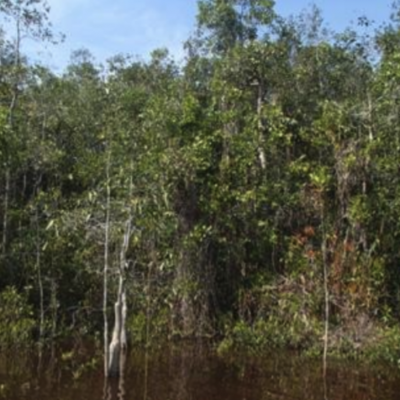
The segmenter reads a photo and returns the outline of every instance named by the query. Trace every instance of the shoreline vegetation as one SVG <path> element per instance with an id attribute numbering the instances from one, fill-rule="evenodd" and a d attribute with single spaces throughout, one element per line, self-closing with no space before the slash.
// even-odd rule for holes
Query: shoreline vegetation
<path id="1" fill-rule="evenodd" d="M 150 347 L 160 341 L 202 338 L 214 341 L 220 355 L 241 349 L 258 354 L 276 349 L 293 349 L 309 356 L 354 358 L 400 365 L 400 3 L 395 1 L 391 19 L 379 28 L 362 16 L 356 26 L 339 33 L 328 30 L 316 6 L 288 20 L 276 14 L 272 0 L 200 0 L 196 27 L 185 43 L 185 60 L 178 65 L 165 48 L 155 50 L 147 62 L 119 54 L 100 66 L 87 49 L 76 50 L 64 72 L 58 75 L 45 66 L 32 65 L 22 52 L 25 36 L 45 42 L 55 42 L 48 5 L 42 0 L 9 0 L 0 2 L 0 12 L 15 28 L 13 36 L 2 30 L 0 38 L 0 346 L 4 350 L 39 345 L 40 349 L 58 341 L 93 338 L 103 350 L 105 375 L 117 373 L 120 357 L 132 346 Z"/>

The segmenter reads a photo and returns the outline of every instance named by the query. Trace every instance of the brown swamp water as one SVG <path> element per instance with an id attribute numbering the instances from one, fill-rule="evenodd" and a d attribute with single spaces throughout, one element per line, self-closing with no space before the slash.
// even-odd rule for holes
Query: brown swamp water
<path id="1" fill-rule="evenodd" d="M 325 380 L 323 376 L 321 362 L 311 361 L 287 352 L 255 357 L 240 355 L 232 355 L 228 357 L 219 357 L 207 347 L 202 345 L 190 346 L 185 345 L 166 348 L 152 355 L 147 355 L 142 351 L 133 352 L 128 357 L 123 378 L 111 380 L 108 386 L 104 385 L 102 365 L 89 367 L 90 351 L 75 348 L 74 356 L 70 351 L 65 349 L 52 357 L 45 355 L 40 361 L 36 355 L 16 354 L 0 355 L 0 399 L 19 400 L 115 400 L 286 400 L 306 399 L 311 400 L 365 400 L 369 399 L 390 400 L 400 399 L 400 370 L 386 366 L 364 366 L 337 362 L 329 364 Z M 86 359 L 86 363 L 76 360 L 81 358 Z"/>

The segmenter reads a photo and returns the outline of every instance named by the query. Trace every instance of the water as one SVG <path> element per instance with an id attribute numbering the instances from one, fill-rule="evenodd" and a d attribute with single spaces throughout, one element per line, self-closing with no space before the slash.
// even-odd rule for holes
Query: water
<path id="1" fill-rule="evenodd" d="M 82 347 L 75 348 L 74 354 L 65 349 L 57 354 L 43 356 L 41 360 L 36 355 L 16 354 L 0 356 L 0 399 L 17 400 L 95 400 L 229 400 L 324 400 L 365 400 L 370 399 L 389 400 L 400 399 L 400 370 L 383 366 L 368 367 L 346 363 L 331 362 L 324 380 L 320 362 L 305 360 L 291 353 L 276 353 L 258 358 L 238 355 L 221 358 L 208 348 L 200 345 L 169 347 L 150 356 L 138 351 L 129 355 L 123 378 L 111 380 L 108 386 L 104 385 L 102 364 L 93 364 L 92 350 Z"/>

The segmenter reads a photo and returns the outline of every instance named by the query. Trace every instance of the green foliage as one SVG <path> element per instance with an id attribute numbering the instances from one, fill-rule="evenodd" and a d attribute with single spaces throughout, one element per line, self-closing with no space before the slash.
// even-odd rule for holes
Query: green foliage
<path id="1" fill-rule="evenodd" d="M 365 351 L 367 357 L 373 361 L 382 361 L 387 362 L 400 367 L 400 330 L 396 325 L 395 327 L 385 328 L 381 328 L 377 333 L 375 339 L 368 344 Z"/>
<path id="2" fill-rule="evenodd" d="M 355 353 L 372 342 L 378 325 L 394 325 L 400 317 L 400 284 L 398 240 L 400 236 L 399 121 L 399 27 L 394 22 L 376 33 L 375 41 L 380 54 L 372 57 L 370 38 L 351 30 L 332 36 L 325 30 L 320 12 L 314 8 L 308 16 L 285 20 L 275 14 L 273 0 L 200 0 L 196 31 L 187 43 L 187 57 L 182 69 L 165 49 L 155 50 L 148 61 L 139 61 L 128 56 L 115 56 L 103 70 L 85 48 L 74 52 L 64 73 L 56 75 L 47 68 L 26 64 L 12 38 L 1 37 L 0 76 L 0 162 L 3 168 L 0 178 L 0 279 L 4 305 L 3 345 L 29 340 L 34 320 L 42 318 L 41 334 L 45 337 L 100 332 L 101 326 L 102 277 L 98 273 L 104 261 L 105 220 L 107 207 L 109 212 L 110 313 L 117 288 L 116 272 L 120 261 L 121 241 L 127 218 L 132 215 L 132 236 L 128 244 L 126 284 L 128 294 L 130 335 L 133 343 L 153 343 L 160 338 L 225 336 L 220 351 L 235 347 L 266 348 L 287 346 L 318 353 L 321 348 L 325 301 L 323 270 L 327 270 L 332 352 Z M 51 39 L 45 1 L 2 1 L 0 11 L 21 25 L 23 31 L 43 40 Z M 396 332 L 387 330 L 380 339 L 397 356 Z M 13 286 L 28 288 L 29 297 L 21 295 Z M 369 334 L 359 334 L 365 324 Z"/>
<path id="3" fill-rule="evenodd" d="M 197 18 L 198 25 L 200 30 L 204 29 L 209 31 L 205 39 L 206 46 L 213 52 L 217 54 L 224 54 L 238 44 L 242 45 L 249 40 L 256 40 L 260 28 L 271 23 L 275 16 L 273 9 L 274 2 L 270 0 L 249 0 L 243 1 L 231 0 L 227 1 L 211 0 L 202 0 L 197 3 L 199 10 Z"/>
<path id="4" fill-rule="evenodd" d="M 3 349 L 25 348 L 33 343 L 33 330 L 36 326 L 33 316 L 32 308 L 28 303 L 26 296 L 24 294 L 18 293 L 16 289 L 12 287 L 8 287 L 0 293 L 0 347 Z"/>

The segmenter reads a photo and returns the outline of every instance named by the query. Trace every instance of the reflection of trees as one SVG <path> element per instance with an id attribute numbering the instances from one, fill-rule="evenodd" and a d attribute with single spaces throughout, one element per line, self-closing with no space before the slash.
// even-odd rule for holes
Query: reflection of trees
<path id="1" fill-rule="evenodd" d="M 191 400 L 194 396 L 194 390 L 199 390 L 195 386 L 196 375 L 207 369 L 204 366 L 204 357 L 202 344 L 198 345 L 184 345 L 178 348 L 173 349 L 170 356 L 169 365 L 169 374 L 171 378 L 171 398 L 178 400 Z M 201 393 L 197 393 L 201 395 L 196 397 L 202 397 Z"/>
<path id="2" fill-rule="evenodd" d="M 144 353 L 140 351 L 130 355 L 129 360 L 124 356 L 121 368 L 122 373 L 119 378 L 111 378 L 105 382 L 103 395 L 97 381 L 102 375 L 100 370 L 94 371 L 92 375 L 87 371 L 77 379 L 72 380 L 72 373 L 87 355 L 76 353 L 73 359 L 63 361 L 61 357 L 66 352 L 58 351 L 43 351 L 41 371 L 38 371 L 38 356 L 37 352 L 2 355 L 0 359 L 0 384 L 4 384 L 0 397 L 14 399 L 46 396 L 62 400 L 72 400 L 87 398 L 101 398 L 105 400 L 156 400 L 160 399 L 187 400 L 217 398 L 235 400 L 249 399 L 272 400 L 319 400 L 323 399 L 340 400 L 397 399 L 400 388 L 397 372 L 383 368 L 370 369 L 351 364 L 345 364 L 332 360 L 324 376 L 319 360 L 302 359 L 295 356 L 291 360 L 288 352 L 262 359 L 241 356 L 222 360 L 203 354 L 198 347 L 188 346 L 178 346 L 173 349 L 162 348 L 163 352 Z"/>
<path id="3" fill-rule="evenodd" d="M 319 365 L 308 365 L 307 361 L 298 359 L 296 356 L 290 358 L 290 354 L 285 354 L 273 356 L 260 364 L 257 360 L 256 365 L 257 374 L 262 374 L 259 384 L 262 392 L 261 398 L 266 400 L 279 399 L 297 400 L 304 399 L 315 400 L 323 398 L 324 392 L 321 383 L 321 370 Z"/>
<path id="4" fill-rule="evenodd" d="M 125 386 L 125 376 L 126 366 L 127 354 L 126 349 L 124 349 L 126 350 L 121 352 L 120 365 L 120 373 L 118 387 L 118 399 L 120 400 L 124 400 L 125 398 L 126 393 Z"/>
<path id="5" fill-rule="evenodd" d="M 15 357 L 15 353 L 11 352 L 5 352 L 1 354 L 0 365 L 0 374 L 4 375 L 18 379 L 21 378 L 21 379 L 32 378 L 33 372 L 32 359 L 32 355 L 28 352 L 22 351 L 18 353 L 18 357 Z"/>
<path id="6" fill-rule="evenodd" d="M 328 400 L 328 389 L 327 372 L 327 362 L 326 357 L 324 357 L 323 366 L 323 378 L 324 396 L 324 400 Z"/>
<path id="7" fill-rule="evenodd" d="M 257 376 L 254 386 L 262 389 L 262 394 L 258 398 L 265 400 L 299 400 L 303 399 L 316 400 L 367 400 L 372 398 L 385 399 L 395 399 L 400 387 L 399 381 L 395 379 L 396 374 L 388 373 L 374 369 L 369 369 L 365 366 L 335 362 L 331 362 L 325 373 L 323 367 L 319 362 L 314 362 L 309 359 L 303 359 L 295 356 L 293 361 L 284 361 L 288 356 L 284 354 L 275 361 L 271 359 L 256 364 Z M 384 386 L 380 377 L 381 373 L 387 380 Z"/>
<path id="8" fill-rule="evenodd" d="M 125 380 L 126 365 L 127 357 L 127 351 L 122 351 L 120 356 L 120 360 L 119 369 L 120 373 L 118 377 L 112 377 L 105 380 L 103 396 L 103 400 L 125 400 L 126 395 Z"/>
<path id="9" fill-rule="evenodd" d="M 179 356 L 178 361 L 177 370 L 175 376 L 174 386 L 175 396 L 176 400 L 190 400 L 189 380 L 191 372 L 191 367 L 193 360 L 196 355 L 192 352 L 190 348 L 184 348 Z"/>
<path id="10" fill-rule="evenodd" d="M 144 368 L 144 385 L 143 400 L 147 400 L 148 396 L 148 386 L 149 368 L 149 356 L 148 347 L 146 347 L 145 359 Z"/>

